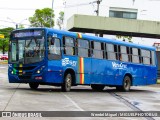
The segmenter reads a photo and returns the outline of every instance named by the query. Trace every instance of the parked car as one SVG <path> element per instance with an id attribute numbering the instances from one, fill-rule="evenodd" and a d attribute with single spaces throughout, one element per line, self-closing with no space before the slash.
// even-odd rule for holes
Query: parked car
<path id="1" fill-rule="evenodd" d="M 7 54 L 3 54 L 0 58 L 2 60 L 8 60 L 8 55 Z"/>

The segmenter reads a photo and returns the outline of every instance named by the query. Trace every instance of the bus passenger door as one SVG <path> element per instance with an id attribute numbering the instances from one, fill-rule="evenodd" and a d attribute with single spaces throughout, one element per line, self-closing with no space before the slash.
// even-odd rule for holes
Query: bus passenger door
<path id="1" fill-rule="evenodd" d="M 84 39 L 77 39 L 76 43 L 77 49 L 78 60 L 76 61 L 78 61 L 77 68 L 77 74 L 76 83 L 79 84 L 90 84 L 91 68 L 91 56 L 89 47 L 90 47 L 89 41 Z"/>
<path id="2" fill-rule="evenodd" d="M 62 68 L 61 57 L 62 59 L 61 52 L 61 48 L 60 50 L 61 42 L 60 37 L 58 37 L 57 33 L 55 37 L 53 36 L 55 35 L 48 35 L 48 43 L 47 41 L 48 45 L 47 43 L 48 47 L 48 71 L 47 78 L 47 82 L 52 83 L 61 83 L 62 81 Z"/>

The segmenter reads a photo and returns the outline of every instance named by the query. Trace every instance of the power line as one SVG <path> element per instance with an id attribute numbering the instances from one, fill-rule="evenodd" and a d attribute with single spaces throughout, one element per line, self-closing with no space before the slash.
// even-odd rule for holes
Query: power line
<path id="1" fill-rule="evenodd" d="M 65 8 L 67 8 L 74 7 L 87 5 L 91 4 L 91 2 L 87 3 L 84 3 L 71 5 L 66 5 Z"/>
<path id="2" fill-rule="evenodd" d="M 77 7 L 87 5 L 94 3 L 95 2 L 88 2 L 86 3 L 76 4 L 72 4 L 64 6 L 55 7 L 54 9 L 67 8 L 75 7 L 79 6 Z M 40 8 L 34 8 L 36 9 L 30 8 L 31 9 L 27 8 L 11 8 L 3 7 L 5 8 L 0 8 L 0 9 L 5 10 L 31 10 L 42 9 Z"/>
<path id="3" fill-rule="evenodd" d="M 5 10 L 35 10 L 37 9 L 33 9 L 23 8 L 0 8 L 0 9 Z"/>
<path id="4" fill-rule="evenodd" d="M 4 20 L 0 20 L 2 22 L 12 23 L 13 25 L 13 22 Z M 25 25 L 30 26 L 29 24 L 25 24 L 21 23 L 21 25 Z M 15 22 L 14 24 L 16 24 Z"/>

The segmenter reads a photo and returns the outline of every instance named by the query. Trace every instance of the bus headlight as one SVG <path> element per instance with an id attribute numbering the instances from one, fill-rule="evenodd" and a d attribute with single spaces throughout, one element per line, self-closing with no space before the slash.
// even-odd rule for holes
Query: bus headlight
<path id="1" fill-rule="evenodd" d="M 43 66 L 37 70 L 36 73 L 39 74 L 42 72 L 45 67 L 46 66 Z"/>
<path id="2" fill-rule="evenodd" d="M 40 72 L 40 70 L 37 70 L 38 75 Z"/>

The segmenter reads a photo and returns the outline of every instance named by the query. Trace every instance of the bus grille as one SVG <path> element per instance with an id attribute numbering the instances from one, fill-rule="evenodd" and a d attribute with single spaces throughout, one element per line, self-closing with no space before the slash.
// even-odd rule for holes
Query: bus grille
<path id="1" fill-rule="evenodd" d="M 32 70 L 37 66 L 32 66 L 28 67 L 14 67 L 14 69 L 18 70 L 16 71 L 21 70 Z"/>

